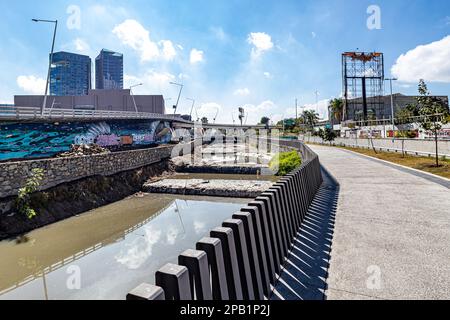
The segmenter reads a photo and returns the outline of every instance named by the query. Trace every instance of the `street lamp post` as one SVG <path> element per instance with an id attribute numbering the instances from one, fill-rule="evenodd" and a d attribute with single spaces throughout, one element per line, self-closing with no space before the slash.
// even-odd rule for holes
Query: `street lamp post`
<path id="1" fill-rule="evenodd" d="M 316 89 L 315 93 L 316 99 L 316 113 L 319 113 L 319 97 L 318 99 L 319 95 L 319 93 Z"/>
<path id="2" fill-rule="evenodd" d="M 192 114 L 194 109 L 195 103 L 195 99 L 190 98 L 186 98 L 187 100 L 192 101 L 192 105 L 190 115 L 190 119 L 192 122 Z"/>
<path id="3" fill-rule="evenodd" d="M 170 83 L 170 84 L 175 85 L 180 87 L 180 89 L 176 104 L 175 106 L 174 104 L 174 114 L 175 116 L 178 106 L 182 91 L 184 87 L 184 85 L 182 84 L 171 82 Z"/>
<path id="4" fill-rule="evenodd" d="M 136 87 L 144 85 L 142 84 L 144 83 L 139 83 L 141 84 L 138 84 L 130 86 L 130 94 L 132 98 L 134 106 L 136 113 L 138 113 L 138 110 L 135 99 L 132 89 Z"/>
<path id="5" fill-rule="evenodd" d="M 391 114 L 392 126 L 393 142 L 395 139 L 395 121 L 394 108 L 393 89 L 393 81 L 397 81 L 399 79 L 395 78 L 386 78 L 385 81 L 389 81 L 390 83 L 391 102 Z"/>
<path id="6" fill-rule="evenodd" d="M 53 36 L 52 45 L 49 63 L 45 92 L 43 106 L 41 111 L 41 115 L 43 115 L 46 107 L 47 98 L 48 94 L 48 89 L 50 82 L 51 66 L 53 62 L 53 58 L 54 48 L 57 30 L 58 20 L 48 20 L 36 19 L 32 19 L 32 21 L 38 23 L 38 22 L 53 23 L 55 24 Z"/>

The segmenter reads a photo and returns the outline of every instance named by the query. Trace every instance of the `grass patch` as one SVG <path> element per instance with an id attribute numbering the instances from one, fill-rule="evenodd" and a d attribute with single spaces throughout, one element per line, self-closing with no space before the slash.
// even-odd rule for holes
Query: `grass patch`
<path id="1" fill-rule="evenodd" d="M 272 171 L 278 171 L 276 175 L 279 176 L 283 176 L 289 173 L 301 165 L 302 161 L 300 156 L 298 152 L 294 150 L 295 151 L 279 153 L 270 161 L 269 166 Z"/>
<path id="2" fill-rule="evenodd" d="M 407 155 L 404 156 L 400 153 L 379 151 L 378 150 L 376 154 L 371 148 L 370 150 L 361 148 L 343 147 L 338 146 L 338 148 L 350 150 L 355 152 L 383 160 L 398 164 L 430 173 L 446 178 L 450 178 L 450 159 L 440 159 L 440 167 L 435 166 L 435 157 L 423 157 Z"/>

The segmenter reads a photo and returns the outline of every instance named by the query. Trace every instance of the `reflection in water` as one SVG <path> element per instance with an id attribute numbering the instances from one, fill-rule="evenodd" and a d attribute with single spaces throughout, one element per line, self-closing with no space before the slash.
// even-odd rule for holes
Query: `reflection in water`
<path id="1" fill-rule="evenodd" d="M 147 195 L 141 198 L 134 197 L 52 225 L 32 232 L 28 236 L 28 241 L 18 243 L 14 242 L 0 242 L 0 299 L 124 299 L 127 292 L 142 282 L 154 283 L 154 271 L 166 263 L 177 261 L 178 254 L 194 245 L 210 229 L 217 226 L 245 203 L 246 200 L 202 197 L 189 197 L 166 195 Z M 80 271 L 81 289 L 69 290 L 68 279 L 73 276 L 70 268 L 76 266 Z"/>

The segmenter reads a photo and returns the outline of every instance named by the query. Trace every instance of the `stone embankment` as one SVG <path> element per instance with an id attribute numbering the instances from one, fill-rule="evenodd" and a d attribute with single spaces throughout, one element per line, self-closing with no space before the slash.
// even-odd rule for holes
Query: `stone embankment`
<path id="1" fill-rule="evenodd" d="M 254 198 L 268 189 L 274 184 L 270 181 L 244 180 L 213 180 L 193 179 L 189 180 L 181 179 L 168 179 L 143 185 L 143 192 L 156 193 L 183 194 L 184 195 L 196 195 L 222 197 L 245 198 Z"/>

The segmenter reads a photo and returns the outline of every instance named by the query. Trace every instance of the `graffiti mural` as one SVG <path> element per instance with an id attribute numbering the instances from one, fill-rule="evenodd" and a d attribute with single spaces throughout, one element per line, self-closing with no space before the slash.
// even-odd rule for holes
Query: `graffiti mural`
<path id="1" fill-rule="evenodd" d="M 167 143 L 171 141 L 172 131 L 169 122 L 161 121 L 149 121 L 141 120 L 137 121 L 115 120 L 114 121 L 92 122 L 50 123 L 22 123 L 0 124 L 0 161 L 15 159 L 26 159 L 35 158 L 52 157 L 62 152 L 68 151 L 73 144 L 79 145 L 84 144 L 97 144 L 103 147 L 111 149 L 119 149 L 123 147 L 143 146 L 147 145 Z"/>

